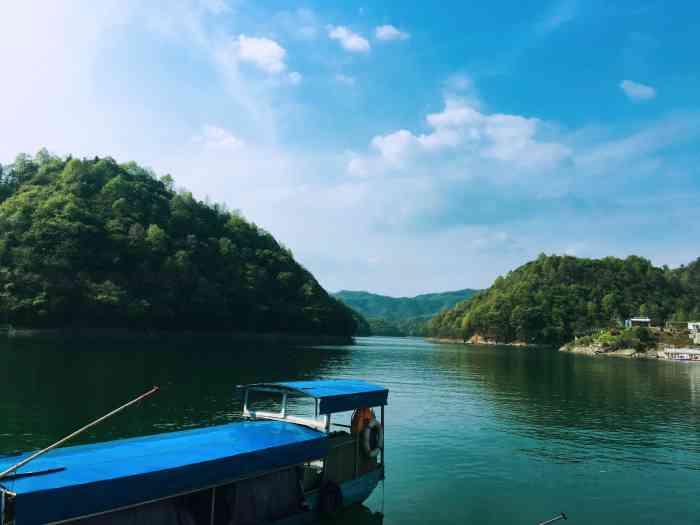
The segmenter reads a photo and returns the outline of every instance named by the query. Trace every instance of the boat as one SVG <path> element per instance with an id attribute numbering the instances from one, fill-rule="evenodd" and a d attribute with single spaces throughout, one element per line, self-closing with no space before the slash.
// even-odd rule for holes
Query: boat
<path id="1" fill-rule="evenodd" d="M 312 523 L 324 516 L 333 516 L 343 508 L 363 502 L 385 477 L 384 438 L 384 413 L 389 389 L 358 380 L 320 380 L 252 384 L 236 387 L 242 398 L 242 420 L 224 425 L 54 449 L 0 478 L 0 525 L 74 524 L 79 525 L 201 525 L 275 523 L 281 525 Z M 28 458 L 30 454 L 0 458 L 0 472 Z"/>

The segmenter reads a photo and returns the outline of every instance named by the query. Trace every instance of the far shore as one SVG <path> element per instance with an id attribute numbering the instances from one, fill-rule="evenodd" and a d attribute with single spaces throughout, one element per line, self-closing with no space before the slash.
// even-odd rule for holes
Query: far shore
<path id="1" fill-rule="evenodd" d="M 138 339 L 169 340 L 176 338 L 218 338 L 229 339 L 234 342 L 258 342 L 262 344 L 283 344 L 299 346 L 312 345 L 344 345 L 353 343 L 354 338 L 350 336 L 341 336 L 321 334 L 265 333 L 243 332 L 204 332 L 188 330 L 176 331 L 121 329 L 82 328 L 58 329 L 40 329 L 11 327 L 2 333 L 8 338 L 64 339 L 77 338 L 104 338 L 130 340 Z"/>
<path id="2" fill-rule="evenodd" d="M 459 338 L 446 338 L 426 337 L 425 340 L 436 343 L 447 344 L 453 344 L 475 346 L 483 346 L 487 345 L 498 346 L 508 346 L 528 348 L 551 348 L 547 345 L 521 342 L 519 341 L 513 342 L 497 342 L 489 340 L 481 339 L 477 341 L 470 340 L 466 340 Z"/>
<path id="3" fill-rule="evenodd" d="M 636 359 L 663 360 L 670 361 L 675 361 L 670 359 L 666 353 L 665 348 L 661 347 L 653 348 L 646 351 L 641 351 L 631 348 L 627 348 L 610 351 L 606 351 L 597 345 L 577 345 L 573 343 L 568 343 L 560 348 L 559 351 L 568 353 L 598 357 L 618 357 Z"/>

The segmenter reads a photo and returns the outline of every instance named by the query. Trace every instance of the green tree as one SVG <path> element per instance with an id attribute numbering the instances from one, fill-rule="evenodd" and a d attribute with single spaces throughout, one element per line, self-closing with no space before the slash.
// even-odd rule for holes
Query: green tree
<path id="1" fill-rule="evenodd" d="M 151 328 L 169 330 L 214 330 L 269 331 L 350 336 L 357 329 L 360 318 L 326 293 L 314 278 L 268 233 L 223 206 L 202 202 L 185 192 L 174 192 L 174 181 L 168 176 L 161 178 L 134 163 L 119 164 L 111 158 L 79 159 L 54 157 L 43 150 L 34 157 L 19 155 L 14 163 L 0 169 L 0 318 L 13 324 L 38 327 L 62 327 L 68 325 Z"/>

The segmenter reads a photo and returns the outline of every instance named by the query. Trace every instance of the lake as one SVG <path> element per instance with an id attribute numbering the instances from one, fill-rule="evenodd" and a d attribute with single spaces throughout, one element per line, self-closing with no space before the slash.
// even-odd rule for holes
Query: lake
<path id="1" fill-rule="evenodd" d="M 240 401 L 233 396 L 233 385 L 250 382 L 318 378 L 359 378 L 385 385 L 390 389 L 386 435 L 387 478 L 384 493 L 385 524 L 536 524 L 564 510 L 575 524 L 697 523 L 700 516 L 700 364 L 585 357 L 545 350 L 433 344 L 420 339 L 358 338 L 354 346 L 299 348 L 235 344 L 217 339 L 180 338 L 175 342 L 45 342 L 1 339 L 0 454 L 41 447 L 157 384 L 163 388 L 155 397 L 101 425 L 75 443 L 110 439 L 229 422 L 240 416 Z M 381 486 L 366 503 L 367 509 L 342 517 L 343 523 L 370 523 L 369 512 L 382 508 Z"/>

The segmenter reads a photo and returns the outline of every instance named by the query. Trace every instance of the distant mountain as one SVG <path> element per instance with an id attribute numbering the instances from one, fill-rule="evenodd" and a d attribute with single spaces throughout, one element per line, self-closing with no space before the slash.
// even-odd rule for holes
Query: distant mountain
<path id="1" fill-rule="evenodd" d="M 401 297 L 397 298 L 361 291 L 340 291 L 332 295 L 361 314 L 368 319 L 382 319 L 390 321 L 396 321 L 419 318 L 430 318 L 446 308 L 450 308 L 458 303 L 474 296 L 479 291 L 472 288 L 448 292 L 424 294 L 413 297 Z"/>

